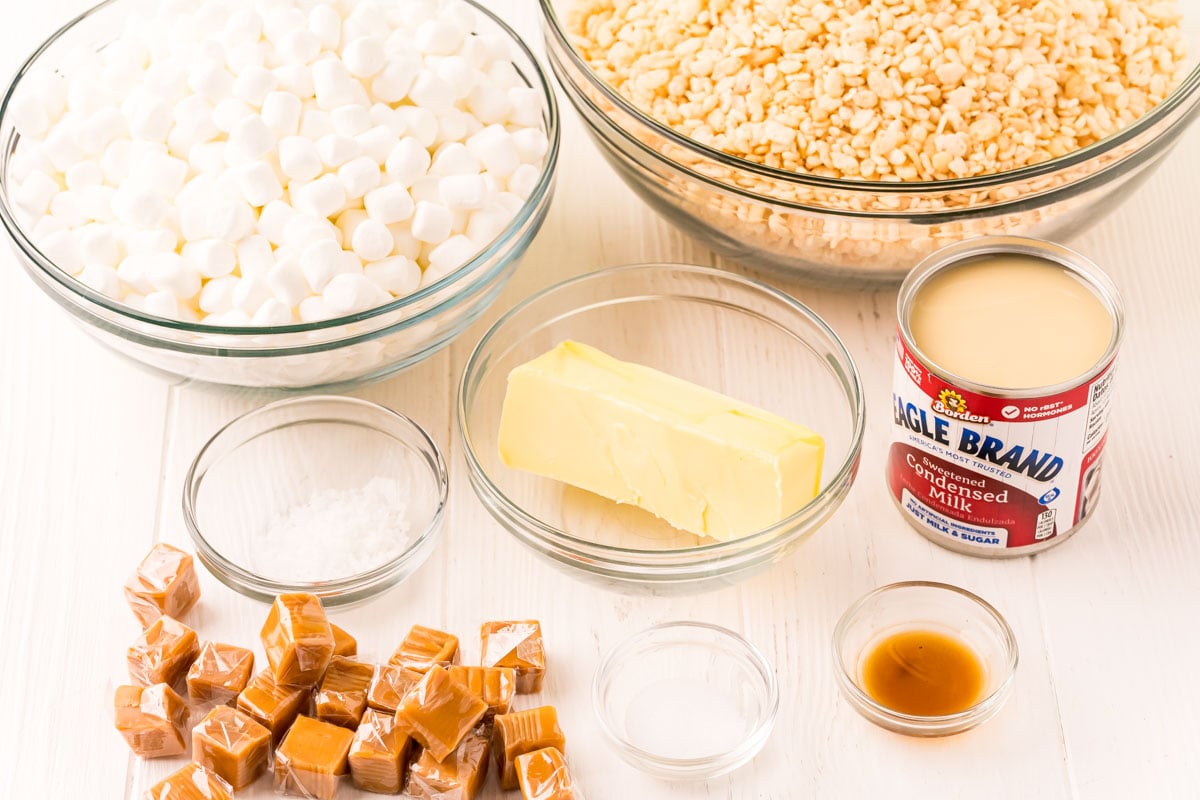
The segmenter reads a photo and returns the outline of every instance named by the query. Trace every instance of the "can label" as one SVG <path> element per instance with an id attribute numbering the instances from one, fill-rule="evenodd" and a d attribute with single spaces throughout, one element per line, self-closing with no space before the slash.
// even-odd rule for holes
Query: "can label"
<path id="1" fill-rule="evenodd" d="M 901 508 L 915 525 L 960 547 L 1001 552 L 1040 544 L 1073 529 L 1092 509 L 1098 497 L 1101 455 L 1105 445 L 1114 357 L 1092 379 L 1052 396 L 1009 398 L 980 395 L 949 383 L 930 371 L 898 335 L 892 403 L 894 423 L 886 471 L 889 488 Z"/>

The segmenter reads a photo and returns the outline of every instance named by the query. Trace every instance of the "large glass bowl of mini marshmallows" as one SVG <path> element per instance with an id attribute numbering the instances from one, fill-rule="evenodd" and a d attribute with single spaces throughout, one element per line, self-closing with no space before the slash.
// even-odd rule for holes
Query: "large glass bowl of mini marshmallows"
<path id="1" fill-rule="evenodd" d="M 192 379 L 236 385 L 285 388 L 343 385 L 377 379 L 409 366 L 445 346 L 494 300 L 543 222 L 553 189 L 560 131 L 554 95 L 526 44 L 491 12 L 467 0 L 109 0 L 64 26 L 25 61 L 0 105 L 0 216 L 23 266 L 38 285 L 107 346 L 148 366 Z"/>

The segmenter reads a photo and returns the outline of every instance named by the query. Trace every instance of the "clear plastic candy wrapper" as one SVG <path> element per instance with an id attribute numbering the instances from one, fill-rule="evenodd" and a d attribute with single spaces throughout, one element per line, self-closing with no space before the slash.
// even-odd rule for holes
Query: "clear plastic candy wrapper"
<path id="1" fill-rule="evenodd" d="M 535 620 L 519 621 L 494 621 L 485 623 L 481 628 L 481 664 L 486 667 L 508 667 L 516 670 L 516 691 L 521 694 L 537 693 L 541 691 L 546 665 L 545 653 L 540 623 Z"/>

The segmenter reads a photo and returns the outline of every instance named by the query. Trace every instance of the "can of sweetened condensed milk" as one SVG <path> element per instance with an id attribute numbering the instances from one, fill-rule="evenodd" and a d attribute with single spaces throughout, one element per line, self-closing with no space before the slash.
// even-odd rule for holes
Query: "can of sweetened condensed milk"
<path id="1" fill-rule="evenodd" d="M 910 274 L 900 289 L 892 409 L 894 421 L 886 468 L 889 488 L 905 519 L 928 538 L 952 550 L 985 557 L 1028 555 L 1049 547 L 1071 535 L 1094 510 L 1099 495 L 1101 456 L 1105 445 L 1115 361 L 1123 331 L 1122 303 L 1113 282 L 1089 260 L 1063 247 L 1035 239 L 988 236 L 949 246 L 927 257 Z"/>

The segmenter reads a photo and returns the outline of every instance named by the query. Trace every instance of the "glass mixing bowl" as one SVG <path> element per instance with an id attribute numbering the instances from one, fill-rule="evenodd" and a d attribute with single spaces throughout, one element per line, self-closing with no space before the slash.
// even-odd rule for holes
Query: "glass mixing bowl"
<path id="1" fill-rule="evenodd" d="M 80 52 L 96 52 L 116 37 L 138 4 L 129 0 L 109 0 L 68 23 L 40 46 L 19 70 L 0 104 L 0 218 L 9 235 L 19 262 L 36 283 L 94 337 L 112 349 L 140 363 L 182 377 L 223 384 L 279 388 L 352 385 L 385 377 L 425 359 L 453 340 L 490 305 L 513 272 L 543 222 L 552 194 L 559 147 L 559 117 L 554 93 L 531 52 L 514 31 L 488 10 L 469 0 L 477 12 L 478 32 L 505 35 L 512 41 L 513 65 L 525 81 L 540 92 L 544 125 L 550 145 L 537 186 L 506 229 L 480 253 L 455 272 L 417 292 L 365 312 L 318 322 L 270 327 L 222 327 L 175 321 L 135 310 L 89 288 L 47 258 L 13 214 L 13 157 L 20 139 L 9 110 L 25 76 L 67 69 Z"/>
<path id="2" fill-rule="evenodd" d="M 593 72 L 574 48 L 564 22 L 567 12 L 581 0 L 541 0 L 547 55 L 553 72 L 601 151 L 623 180 L 671 223 L 744 266 L 822 282 L 854 284 L 901 280 L 912 266 L 939 247 L 978 235 L 1005 234 L 1064 240 L 1085 230 L 1126 199 L 1163 159 L 1197 113 L 1200 90 L 1200 9 L 1184 10 L 1184 34 L 1188 44 L 1190 70 L 1167 99 L 1129 127 L 1090 146 L 1037 165 L 979 177 L 940 181 L 892 183 L 837 179 L 773 169 L 723 153 L 680 134 L 639 110 Z"/>
<path id="3" fill-rule="evenodd" d="M 459 391 L 458 422 L 472 485 L 489 512 L 521 542 L 554 565 L 611 588 L 689 591 L 721 585 L 784 558 L 829 519 L 844 499 L 857 472 L 864 424 L 863 392 L 853 361 L 836 334 L 813 312 L 789 296 L 756 281 L 717 270 L 677 264 L 651 264 L 607 269 L 570 279 L 524 301 L 499 320 L 480 341 L 466 365 Z M 589 344 L 618 358 L 655 368 L 803 424 L 824 435 L 825 452 L 820 491 L 806 506 L 773 526 L 740 539 L 718 542 L 679 531 L 637 507 L 617 504 L 587 492 L 503 465 L 496 442 L 509 371 L 569 339 Z"/>

